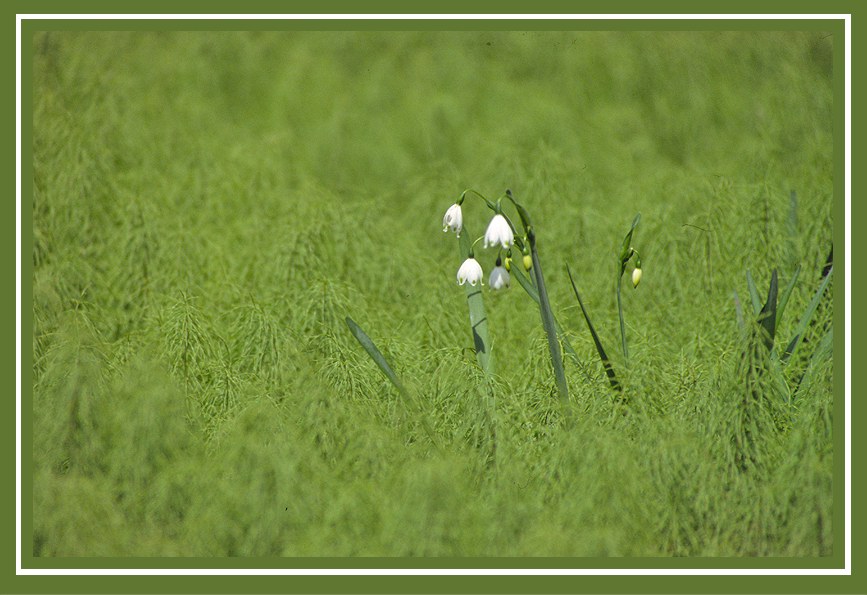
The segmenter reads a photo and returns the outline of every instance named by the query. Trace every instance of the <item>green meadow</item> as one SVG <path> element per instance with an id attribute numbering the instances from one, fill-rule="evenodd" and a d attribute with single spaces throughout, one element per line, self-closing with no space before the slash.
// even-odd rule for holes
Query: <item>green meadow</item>
<path id="1" fill-rule="evenodd" d="M 24 278 L 32 286 L 32 335 L 24 350 L 33 385 L 24 389 L 25 438 L 32 447 L 32 554 L 36 556 L 714 557 L 825 556 L 840 552 L 833 501 L 833 275 L 825 268 L 833 236 L 832 36 L 824 32 L 302 32 L 54 32 L 32 36 L 32 191 L 23 204 L 33 243 Z M 552 313 L 558 322 L 568 400 L 561 399 L 539 306 L 516 281 L 524 266 L 515 254 L 511 288 L 494 291 L 487 284 L 498 250 L 477 244 L 491 368 L 481 367 L 468 315 L 468 292 L 455 281 L 463 257 L 454 233 L 441 230 L 444 212 L 470 187 L 494 202 L 508 188 L 531 215 Z M 628 358 L 623 353 L 616 292 L 621 242 L 639 212 L 631 246 L 640 252 L 643 277 L 634 289 L 626 266 L 621 297 Z M 466 195 L 462 239 L 483 235 L 492 214 L 476 195 Z M 621 388 L 612 389 L 566 271 L 567 265 Z M 349 329 L 347 316 L 361 327 L 404 387 L 400 392 Z"/>

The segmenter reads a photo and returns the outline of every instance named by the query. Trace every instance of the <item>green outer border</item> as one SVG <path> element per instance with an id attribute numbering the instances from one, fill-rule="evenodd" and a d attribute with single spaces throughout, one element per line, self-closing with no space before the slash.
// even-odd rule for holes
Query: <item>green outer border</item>
<path id="1" fill-rule="evenodd" d="M 293 576 L 253 577 L 238 576 L 122 577 L 14 577 L 15 543 L 9 538 L 4 543 L 8 565 L 0 577 L 0 592 L 254 592 L 501 592 L 732 592 L 739 591 L 792 593 L 823 592 L 867 593 L 867 582 L 856 573 L 856 577 L 770 576 L 581 576 Z M 792 568 L 841 567 L 843 553 L 837 547 L 834 555 L 826 559 L 595 559 L 576 565 L 576 559 L 351 559 L 233 559 L 230 566 L 225 559 L 49 559 L 52 568 L 147 568 L 224 567 L 252 568 L 475 568 L 549 568 L 565 566 L 607 568 Z M 491 30 L 511 29 L 544 30 L 568 28 L 569 21 L 545 20 L 523 21 L 404 21 L 279 21 L 257 20 L 233 21 L 168 21 L 164 20 L 120 21 L 32 21 L 22 23 L 22 140 L 29 139 L 33 128 L 25 107 L 33 103 L 26 73 L 30 72 L 29 34 L 38 29 L 101 30 L 105 29 L 234 30 L 242 29 Z M 740 20 L 680 21 L 605 20 L 580 23 L 581 29 L 704 30 L 732 29 L 751 30 L 827 29 L 835 33 L 835 97 L 843 97 L 843 21 L 744 21 Z M 156 1 L 137 7 L 128 2 L 121 11 L 116 2 L 94 1 L 77 4 L 75 13 L 170 12 L 180 11 L 243 13 L 325 12 L 314 2 L 281 3 L 273 1 L 252 1 L 239 8 L 225 1 L 202 8 L 192 3 Z M 600 13 L 619 12 L 646 13 L 649 6 L 641 0 L 621 1 L 616 7 L 599 0 L 578 6 L 559 1 L 541 1 L 525 7 L 514 1 L 497 5 L 497 13 Z M 768 13 L 757 1 L 692 4 L 665 0 L 664 11 L 692 13 Z M 843 323 L 845 278 L 837 277 L 835 296 L 835 353 L 835 394 L 842 395 L 844 334 Z M 844 245 L 842 134 L 835 138 L 834 201 L 834 244 Z M 364 13 L 413 12 L 471 12 L 463 1 L 443 0 L 434 6 L 408 8 L 393 2 L 365 3 Z M 22 255 L 26 255 L 32 243 L 32 227 L 28 225 L 31 149 L 22 145 Z M 786 13 L 856 13 L 854 2 L 829 2 L 822 4 L 794 0 L 785 4 Z M 33 320 L 27 306 L 33 301 L 28 280 L 30 259 L 22 257 L 22 338 L 28 337 Z M 70 13 L 68 1 L 56 0 L 32 6 L 19 3 L 14 7 L 21 13 Z M 843 453 L 843 399 L 836 399 L 835 453 Z M 860 554 L 865 521 L 855 512 L 852 521 L 852 546 Z M 22 345 L 22 387 L 31 386 L 32 350 L 23 349 L 29 338 Z M 329 4 L 327 12 L 361 12 L 359 4 L 343 0 Z M 841 105 L 835 105 L 834 128 L 841 131 L 845 122 Z M 843 510 L 844 494 L 835 483 L 834 509 Z M 854 17 L 852 53 L 857 56 L 860 46 L 854 39 L 861 28 Z M 852 154 L 860 154 L 855 138 L 865 127 L 853 125 Z M 834 515 L 835 535 L 843 536 L 843 515 Z M 852 492 L 863 493 L 863 478 L 855 473 Z M 3 534 L 14 535 L 14 519 L 7 515 Z M 23 558 L 24 566 L 33 569 L 47 561 Z M 852 439 L 852 453 L 864 451 L 856 432 Z M 30 460 L 29 441 L 22 440 L 22 461 Z M 853 97 L 861 97 L 861 89 L 853 68 Z M 839 456 L 834 460 L 837 477 L 843 476 L 843 460 Z M 14 490 L 7 490 L 7 510 L 14 509 Z M 9 424 L 14 420 L 14 401 L 7 400 Z M 853 416 L 863 420 L 863 408 L 853 402 Z M 33 501 L 31 488 L 22 492 L 22 504 Z M 23 406 L 21 427 L 26 428 L 30 416 Z M 854 568 L 861 569 L 862 556 L 852 555 Z M 860 205 L 852 204 L 852 217 L 860 219 Z M 838 264 L 849 256 L 838 249 Z M 22 402 L 26 405 L 28 391 L 22 389 Z M 22 535 L 28 535 L 27 524 L 22 523 Z M 9 478 L 14 462 L 7 460 Z"/>

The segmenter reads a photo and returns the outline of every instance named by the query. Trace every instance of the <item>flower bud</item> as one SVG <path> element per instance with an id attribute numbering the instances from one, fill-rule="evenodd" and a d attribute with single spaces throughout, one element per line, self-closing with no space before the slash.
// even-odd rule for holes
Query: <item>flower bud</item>
<path id="1" fill-rule="evenodd" d="M 523 265 L 526 271 L 530 271 L 532 267 L 532 259 L 530 255 L 526 253 L 523 257 Z"/>
<path id="2" fill-rule="evenodd" d="M 632 280 L 634 288 L 636 288 L 640 282 L 642 275 L 642 269 L 636 267 L 633 271 L 632 276 Z"/>

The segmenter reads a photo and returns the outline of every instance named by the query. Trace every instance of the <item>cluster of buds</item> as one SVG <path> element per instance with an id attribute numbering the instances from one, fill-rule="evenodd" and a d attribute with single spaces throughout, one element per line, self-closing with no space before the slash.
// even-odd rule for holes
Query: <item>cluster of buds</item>
<path id="1" fill-rule="evenodd" d="M 516 244 L 515 232 L 511 223 L 502 213 L 500 201 L 494 205 L 479 195 L 495 212 L 487 227 L 485 234 L 472 243 L 467 258 L 461 265 L 457 273 L 457 284 L 462 285 L 468 282 L 474 287 L 477 283 L 484 285 L 483 280 L 484 274 L 481 264 L 475 259 L 474 248 L 479 241 L 484 240 L 483 246 L 485 249 L 494 248 L 498 249 L 495 265 L 489 276 L 488 285 L 494 290 L 508 288 L 511 282 L 512 246 Z M 443 218 L 443 232 L 454 231 L 459 238 L 463 227 L 462 203 L 467 192 L 463 192 L 459 200 L 448 208 Z M 533 267 L 528 248 L 524 247 L 522 261 L 526 271 Z M 517 242 L 523 247 L 527 243 L 518 238 Z M 501 255 L 505 250 L 505 259 Z"/>

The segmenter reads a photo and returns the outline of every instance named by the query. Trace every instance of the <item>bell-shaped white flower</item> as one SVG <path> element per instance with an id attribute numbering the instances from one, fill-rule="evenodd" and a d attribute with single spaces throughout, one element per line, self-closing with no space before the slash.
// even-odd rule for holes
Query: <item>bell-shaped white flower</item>
<path id="1" fill-rule="evenodd" d="M 504 249 L 508 249 L 514 241 L 514 234 L 509 224 L 503 215 L 498 213 L 492 219 L 486 231 L 484 238 L 484 244 L 485 248 L 493 246 L 499 245 Z"/>
<path id="2" fill-rule="evenodd" d="M 457 233 L 458 238 L 462 229 L 462 210 L 460 204 L 455 203 L 445 213 L 443 220 L 443 231 L 447 232 L 450 228 Z"/>
<path id="3" fill-rule="evenodd" d="M 469 282 L 473 287 L 478 283 L 482 283 L 483 277 L 483 271 L 481 265 L 472 257 L 468 257 L 462 264 L 457 273 L 457 281 L 459 285 L 464 285 L 465 282 Z"/>
<path id="4" fill-rule="evenodd" d="M 635 268 L 632 273 L 632 280 L 634 288 L 639 284 L 642 276 L 642 269 L 638 268 Z"/>
<path id="5" fill-rule="evenodd" d="M 498 264 L 492 271 L 489 278 L 489 286 L 494 290 L 498 290 L 504 288 L 508 288 L 510 285 L 510 275 L 506 268 L 500 265 L 498 259 Z"/>

